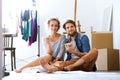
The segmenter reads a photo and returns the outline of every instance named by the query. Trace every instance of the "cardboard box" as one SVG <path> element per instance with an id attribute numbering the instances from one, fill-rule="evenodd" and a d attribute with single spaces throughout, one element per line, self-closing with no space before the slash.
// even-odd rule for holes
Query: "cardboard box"
<path id="1" fill-rule="evenodd" d="M 103 49 L 98 49 L 98 57 L 96 63 L 97 68 L 98 72 L 100 70 L 119 70 L 119 50 L 117 49 L 111 49 L 105 48 Z"/>
<path id="2" fill-rule="evenodd" d="M 92 36 L 91 34 L 92 38 L 92 41 L 91 39 L 92 43 L 92 48 L 98 48 L 96 49 L 107 48 L 113 48 L 113 33 L 111 32 L 92 32 Z"/>

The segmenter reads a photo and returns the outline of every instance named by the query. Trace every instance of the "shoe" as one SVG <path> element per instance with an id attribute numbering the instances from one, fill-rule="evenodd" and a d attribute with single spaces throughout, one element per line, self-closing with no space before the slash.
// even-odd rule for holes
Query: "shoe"
<path id="1" fill-rule="evenodd" d="M 9 72 L 4 72 L 4 76 L 9 76 Z"/>

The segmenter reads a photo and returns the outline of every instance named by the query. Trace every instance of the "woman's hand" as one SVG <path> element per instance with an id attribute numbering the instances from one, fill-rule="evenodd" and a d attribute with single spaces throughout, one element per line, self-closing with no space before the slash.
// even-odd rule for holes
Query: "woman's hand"
<path id="1" fill-rule="evenodd" d="M 50 40 L 47 36 L 47 38 L 45 38 L 45 43 L 48 45 L 50 45 Z"/>

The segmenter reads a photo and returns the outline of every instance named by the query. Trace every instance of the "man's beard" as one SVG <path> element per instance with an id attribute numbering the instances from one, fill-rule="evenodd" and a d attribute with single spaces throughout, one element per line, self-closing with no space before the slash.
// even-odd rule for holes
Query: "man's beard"
<path id="1" fill-rule="evenodd" d="M 76 35 L 76 31 L 75 31 L 71 33 L 68 33 L 68 35 L 72 37 Z"/>

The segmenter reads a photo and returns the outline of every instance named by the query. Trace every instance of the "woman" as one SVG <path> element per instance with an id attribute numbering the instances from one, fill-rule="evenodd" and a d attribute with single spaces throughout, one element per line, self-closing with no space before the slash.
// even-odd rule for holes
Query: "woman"
<path id="1" fill-rule="evenodd" d="M 41 65 L 41 61 L 43 60 L 47 63 L 51 64 L 57 61 L 60 61 L 64 59 L 65 48 L 64 43 L 65 45 L 65 36 L 58 33 L 57 33 L 60 27 L 60 21 L 58 19 L 54 18 L 53 18 L 49 20 L 48 21 L 48 27 L 50 30 L 50 35 L 47 36 L 44 41 L 45 41 L 46 52 L 45 50 L 46 54 L 45 56 L 42 56 L 25 65 L 20 68 L 15 70 L 15 72 L 19 73 L 23 71 L 21 70 L 31 67 L 33 67 Z"/>

